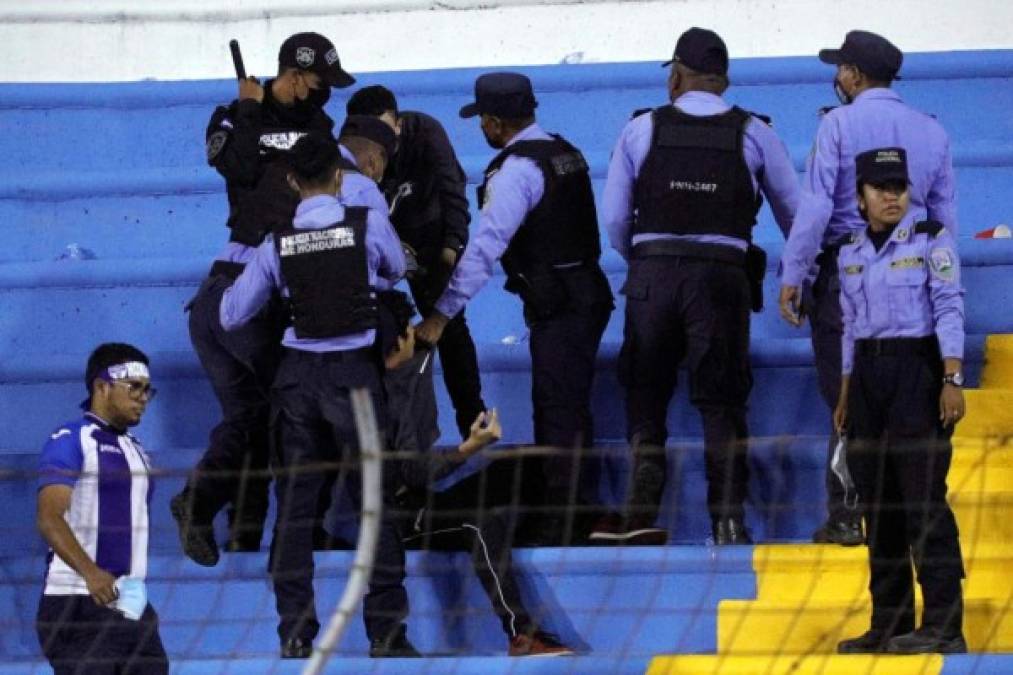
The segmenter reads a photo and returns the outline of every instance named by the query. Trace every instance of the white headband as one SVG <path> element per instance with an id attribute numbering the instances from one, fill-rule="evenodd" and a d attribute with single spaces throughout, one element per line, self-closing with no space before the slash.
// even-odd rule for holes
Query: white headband
<path id="1" fill-rule="evenodd" d="M 109 380 L 118 380 L 132 378 L 146 378 L 150 379 L 149 370 L 145 363 L 134 361 L 109 366 L 106 370 Z"/>

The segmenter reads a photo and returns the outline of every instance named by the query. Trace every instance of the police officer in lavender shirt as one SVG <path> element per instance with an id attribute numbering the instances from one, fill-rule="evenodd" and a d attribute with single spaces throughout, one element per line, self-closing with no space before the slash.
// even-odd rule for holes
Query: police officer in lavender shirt
<path id="1" fill-rule="evenodd" d="M 962 562 L 957 525 L 946 499 L 946 478 L 952 455 L 951 437 L 956 424 L 964 415 L 961 364 L 964 342 L 964 309 L 955 239 L 941 222 L 920 220 L 920 213 L 908 208 L 911 201 L 906 150 L 895 146 L 862 152 L 855 157 L 859 209 L 868 227 L 853 233 L 838 255 L 843 326 L 842 349 L 842 382 L 834 417 L 835 427 L 848 438 L 848 465 L 862 500 L 868 531 L 870 584 L 873 606 L 870 631 L 839 644 L 838 652 L 961 653 L 968 651 L 962 632 Z M 913 561 L 924 600 L 922 625 L 915 631 Z"/>
<path id="2" fill-rule="evenodd" d="M 864 31 L 850 31 L 840 49 L 822 50 L 818 57 L 824 62 L 838 66 L 833 87 L 843 105 L 827 113 L 821 122 L 807 167 L 797 211 L 782 258 L 780 313 L 789 324 L 800 327 L 805 315 L 810 317 L 812 342 L 821 394 L 830 410 L 834 409 L 840 387 L 841 325 L 836 255 L 841 242 L 867 226 L 857 208 L 855 188 L 855 156 L 878 147 L 901 147 L 906 150 L 910 181 L 911 209 L 944 225 L 955 238 L 957 229 L 954 178 L 947 134 L 935 119 L 906 105 L 890 86 L 900 70 L 903 54 L 882 36 Z M 828 521 L 813 534 L 814 541 L 854 545 L 864 540 L 857 515 L 845 506 L 845 488 L 829 467 L 836 438 L 830 437 L 826 477 L 828 497 Z"/>
<path id="3" fill-rule="evenodd" d="M 290 225 L 298 198 L 287 184 L 284 159 L 299 138 L 310 131 L 330 134 L 334 123 L 323 109 L 333 87 L 349 87 L 355 80 L 342 69 L 335 48 L 327 38 L 315 33 L 299 33 L 288 38 L 279 49 L 279 74 L 262 86 L 253 77 L 239 82 L 239 100 L 216 109 L 207 128 L 207 161 L 225 178 L 229 204 L 229 243 L 216 259 L 209 274 L 190 304 L 189 328 L 191 340 L 221 406 L 223 419 L 211 432 L 209 446 L 183 491 L 170 502 L 185 553 L 200 565 L 215 566 L 219 556 L 211 525 L 216 514 L 229 503 L 231 531 L 227 551 L 259 551 L 268 502 L 268 441 L 269 391 L 280 357 L 280 339 L 286 321 L 279 303 L 271 300 L 243 329 L 227 333 L 218 322 L 221 296 L 242 271 L 268 233 Z"/>
<path id="4" fill-rule="evenodd" d="M 357 437 L 350 401 L 350 389 L 364 387 L 372 393 L 379 420 L 384 418 L 378 358 L 373 347 L 378 319 L 374 287 L 380 277 L 391 283 L 404 276 L 405 263 L 399 240 L 387 221 L 368 208 L 342 206 L 337 197 L 342 179 L 341 159 L 336 142 L 329 135 L 311 134 L 299 140 L 290 153 L 291 172 L 289 178 L 301 197 L 291 228 L 280 230 L 258 247 L 239 278 L 223 295 L 219 316 L 226 331 L 240 328 L 256 316 L 275 291 L 280 291 L 291 309 L 292 325 L 285 330 L 283 357 L 272 390 L 272 431 L 276 440 L 276 491 L 278 518 L 272 543 L 271 568 L 278 612 L 283 658 L 308 658 L 319 627 L 313 597 L 313 530 L 325 472 L 298 470 L 312 465 L 338 461 L 357 450 Z"/>
<path id="5" fill-rule="evenodd" d="M 580 493 L 581 448 L 590 447 L 593 437 L 590 396 L 598 347 L 613 306 L 611 291 L 599 265 L 600 247 L 597 219 L 588 167 L 580 151 L 561 137 L 544 132 L 535 121 L 536 102 L 529 79 L 521 74 L 501 72 L 481 75 L 475 82 L 475 101 L 461 108 L 461 117 L 481 116 L 481 128 L 490 146 L 501 151 L 488 166 L 478 195 L 481 212 L 479 226 L 434 310 L 416 329 L 417 338 L 434 345 L 449 322 L 487 282 L 500 258 L 507 277 L 505 289 L 520 296 L 529 328 L 535 444 L 562 450 L 546 458 L 525 489 L 543 505 L 542 517 L 530 520 L 530 544 L 556 545 L 572 540 L 574 503 L 597 499 Z"/>
<path id="6" fill-rule="evenodd" d="M 675 388 L 679 363 L 686 358 L 691 400 L 702 414 L 709 511 L 717 544 L 750 543 L 743 521 L 747 483 L 746 448 L 746 404 L 752 385 L 749 357 L 750 309 L 760 301 L 765 257 L 761 249 L 751 246 L 752 228 L 765 193 L 781 230 L 786 233 L 797 203 L 797 177 L 784 146 L 764 119 L 725 102 L 721 96 L 728 86 L 728 52 L 722 39 L 709 29 L 691 28 L 678 38 L 668 80 L 671 104 L 634 117 L 624 128 L 612 156 L 604 196 L 603 215 L 611 244 L 630 264 L 623 292 L 627 299 L 624 336 L 618 372 L 626 393 L 627 434 L 634 453 L 633 483 L 625 514 L 605 516 L 595 527 L 590 539 L 606 543 L 665 543 L 668 533 L 654 525 L 667 476 L 665 452 L 667 409 Z"/>

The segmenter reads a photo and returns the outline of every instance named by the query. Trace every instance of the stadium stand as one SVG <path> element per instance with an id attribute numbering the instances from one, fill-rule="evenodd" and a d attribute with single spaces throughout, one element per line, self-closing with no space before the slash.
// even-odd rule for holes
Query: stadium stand
<path id="1" fill-rule="evenodd" d="M 860 633 L 868 619 L 864 550 L 801 545 L 822 518 L 826 411 L 818 397 L 807 333 L 790 329 L 776 316 L 775 266 L 783 241 L 765 209 L 755 235 L 771 260 L 766 288 L 767 310 L 754 319 L 750 525 L 760 545 L 721 549 L 708 547 L 699 421 L 681 391 L 671 409 L 670 464 L 679 468 L 662 513 L 676 546 L 635 549 L 549 549 L 518 551 L 516 558 L 524 593 L 552 629 L 585 655 L 536 666 L 500 658 L 459 658 L 406 664 L 368 662 L 361 622 L 354 620 L 333 666 L 343 672 L 518 672 L 616 673 L 783 672 L 1012 672 L 1013 628 L 1013 589 L 1007 569 L 1013 561 L 1013 449 L 1001 443 L 1013 434 L 1013 337 L 1013 253 L 1012 240 L 974 240 L 973 233 L 1013 220 L 1013 51 L 910 54 L 898 90 L 914 106 L 935 113 L 950 133 L 957 170 L 968 333 L 967 371 L 976 390 L 968 391 L 968 417 L 959 427 L 950 485 L 968 565 L 966 635 L 974 655 L 890 661 L 889 667 L 858 657 L 829 657 L 839 637 Z M 178 673 L 297 672 L 297 664 L 277 665 L 272 593 L 264 573 L 267 554 L 233 555 L 210 571 L 192 564 L 181 555 L 167 503 L 201 452 L 218 410 L 187 339 L 183 309 L 225 237 L 223 182 L 204 162 L 204 126 L 213 106 L 235 95 L 232 81 L 109 84 L 0 85 L 0 153 L 8 158 L 0 172 L 0 218 L 6 234 L 0 252 L 0 427 L 0 538 L 0 674 L 42 672 L 33 625 L 43 563 L 43 546 L 34 529 L 34 460 L 41 443 L 60 418 L 71 418 L 82 395 L 80 363 L 99 340 L 131 341 L 148 351 L 161 394 L 138 433 L 166 473 L 155 494 L 150 594 L 163 619 L 162 635 Z M 543 128 L 564 132 L 588 157 L 599 193 L 612 143 L 632 110 L 665 102 L 664 74 L 655 63 L 530 66 Z M 503 655 L 506 642 L 464 556 L 413 552 L 409 568 L 412 642 L 426 653 Z M 833 101 L 828 72 L 814 57 L 733 60 L 730 101 L 771 116 L 800 170 L 818 122 L 817 109 Z M 530 441 L 529 361 L 519 304 L 494 280 L 468 310 L 480 353 L 485 398 L 500 408 L 508 443 Z M 457 119 L 456 110 L 470 95 L 475 69 L 367 74 L 359 82 L 384 84 L 397 93 L 404 109 L 422 109 L 443 121 L 474 185 L 491 155 L 475 123 Z M 621 337 L 621 297 L 604 339 L 594 399 L 597 443 L 603 447 L 601 495 L 615 503 L 624 484 L 623 421 L 614 365 Z M 319 608 L 334 606 L 351 562 L 351 553 L 333 552 L 318 556 Z M 610 249 L 603 261 L 615 290 L 622 281 L 624 263 Z M 453 433 L 452 410 L 440 385 L 441 427 Z M 338 91 L 328 109 L 341 119 L 345 100 Z"/>

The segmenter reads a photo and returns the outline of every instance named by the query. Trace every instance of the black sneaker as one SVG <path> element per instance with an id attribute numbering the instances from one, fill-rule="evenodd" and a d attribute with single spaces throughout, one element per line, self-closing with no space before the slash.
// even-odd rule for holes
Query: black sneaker
<path id="1" fill-rule="evenodd" d="M 418 658 L 422 656 L 414 647 L 407 638 L 406 630 L 403 626 L 387 639 L 379 638 L 371 641 L 369 652 L 370 658 Z"/>
<path id="2" fill-rule="evenodd" d="M 312 654 L 313 649 L 311 640 L 299 638 L 290 638 L 284 642 L 281 648 L 281 659 L 309 659 Z"/>
<path id="3" fill-rule="evenodd" d="M 215 566 L 219 559 L 219 552 L 214 537 L 213 528 L 209 525 L 195 525 L 190 503 L 190 494 L 185 490 L 170 500 L 170 511 L 177 524 L 181 545 L 184 552 L 190 559 L 202 566 L 211 567 Z"/>
<path id="4" fill-rule="evenodd" d="M 625 519 L 617 513 L 611 513 L 600 518 L 593 528 L 588 538 L 591 543 L 625 545 L 664 545 L 668 538 L 668 531 L 655 526 L 653 519 L 649 520 L 645 517 L 632 516 Z"/>
<path id="5" fill-rule="evenodd" d="M 962 654 L 968 651 L 966 642 L 962 634 L 946 635 L 940 629 L 932 627 L 923 627 L 914 631 L 894 637 L 888 643 L 887 652 L 894 654 Z"/>
<path id="6" fill-rule="evenodd" d="M 841 641 L 837 646 L 837 653 L 842 654 L 867 654 L 886 653 L 891 636 L 884 631 L 873 629 L 870 630 L 858 637 Z"/>
<path id="7" fill-rule="evenodd" d="M 833 521 L 827 520 L 812 536 L 813 543 L 830 544 L 837 544 L 843 546 L 856 546 L 864 543 L 865 539 L 860 520 L 853 520 Z"/>

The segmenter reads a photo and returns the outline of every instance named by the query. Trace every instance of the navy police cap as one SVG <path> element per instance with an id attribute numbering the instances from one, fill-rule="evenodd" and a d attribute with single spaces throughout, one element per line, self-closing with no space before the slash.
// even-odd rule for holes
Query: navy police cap
<path id="1" fill-rule="evenodd" d="M 856 155 L 856 177 L 859 184 L 881 185 L 892 182 L 909 183 L 906 154 L 905 148 L 895 147 L 873 149 Z"/>
<path id="2" fill-rule="evenodd" d="M 662 64 L 662 67 L 667 67 L 674 63 L 680 63 L 692 70 L 701 73 L 720 75 L 727 75 L 729 60 L 728 52 L 725 44 L 721 37 L 713 31 L 697 27 L 692 27 L 683 33 L 678 39 L 672 59 Z"/>
<path id="3" fill-rule="evenodd" d="M 819 52 L 819 59 L 825 63 L 836 65 L 846 64 L 855 66 L 864 73 L 878 80 L 888 82 L 899 78 L 897 74 L 902 66 L 903 54 L 899 49 L 883 37 L 871 32 L 859 30 L 854 30 L 847 33 L 843 45 L 838 49 L 824 49 Z"/>
<path id="4" fill-rule="evenodd" d="M 342 69 L 336 49 L 331 41 L 319 33 L 311 32 L 293 34 L 283 42 L 279 52 L 279 66 L 286 68 L 295 68 L 315 73 L 327 84 L 335 88 L 347 87 L 355 83 L 355 79 Z"/>
<path id="5" fill-rule="evenodd" d="M 475 81 L 475 100 L 461 108 L 459 113 L 462 118 L 467 118 L 482 114 L 487 114 L 502 118 L 511 119 L 525 118 L 533 114 L 537 104 L 529 78 L 519 73 L 507 72 L 495 72 L 481 75 Z"/>

